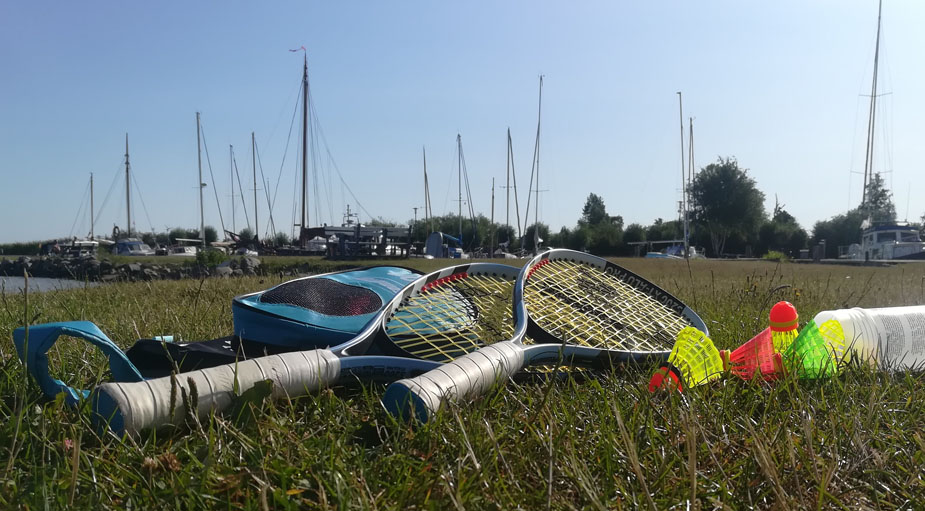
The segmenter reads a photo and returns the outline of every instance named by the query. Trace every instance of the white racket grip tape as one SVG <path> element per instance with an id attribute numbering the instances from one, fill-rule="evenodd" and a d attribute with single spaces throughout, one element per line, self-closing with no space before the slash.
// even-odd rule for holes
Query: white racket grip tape
<path id="1" fill-rule="evenodd" d="M 197 389 L 196 414 L 201 420 L 213 412 L 220 412 L 231 404 L 236 395 L 245 392 L 259 382 L 268 380 L 272 382 L 271 399 L 301 396 L 336 383 L 340 375 L 340 359 L 329 350 L 320 349 L 267 356 L 201 370 L 178 374 L 174 377 L 166 377 L 131 383 L 105 383 L 94 389 L 93 404 L 96 419 L 103 422 L 116 433 L 130 435 L 169 424 L 181 424 L 186 416 L 186 404 L 183 395 L 191 396 L 191 380 Z"/>
<path id="2" fill-rule="evenodd" d="M 500 381 L 506 381 L 524 366 L 524 352 L 522 347 L 511 342 L 505 341 L 486 346 L 417 377 L 397 381 L 389 385 L 383 398 L 383 404 L 390 414 L 406 421 L 413 417 L 421 422 L 429 422 L 445 402 L 457 402 L 472 399 L 484 394 Z"/>

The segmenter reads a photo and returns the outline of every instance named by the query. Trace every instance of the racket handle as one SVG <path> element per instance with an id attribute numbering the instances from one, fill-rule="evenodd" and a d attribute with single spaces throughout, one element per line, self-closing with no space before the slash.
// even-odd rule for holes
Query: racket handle
<path id="1" fill-rule="evenodd" d="M 417 377 L 397 381 L 389 385 L 383 397 L 383 403 L 388 412 L 394 416 L 406 420 L 414 418 L 421 422 L 428 422 L 437 412 L 444 403 L 472 399 L 484 394 L 499 381 L 506 381 L 524 366 L 524 352 L 522 347 L 509 341 L 505 341 L 486 346 Z"/>
<path id="2" fill-rule="evenodd" d="M 220 412 L 229 406 L 237 395 L 252 388 L 259 382 L 268 380 L 272 382 L 271 398 L 294 397 L 316 391 L 337 381 L 340 375 L 340 359 L 329 350 L 320 349 L 266 356 L 225 365 L 145 381 L 129 383 L 105 383 L 95 389 L 92 398 L 95 419 L 119 434 L 132 434 L 169 424 L 181 424 L 187 415 L 186 404 L 192 399 L 191 384 L 195 385 L 196 405 L 195 415 L 201 419 L 213 412 Z"/>

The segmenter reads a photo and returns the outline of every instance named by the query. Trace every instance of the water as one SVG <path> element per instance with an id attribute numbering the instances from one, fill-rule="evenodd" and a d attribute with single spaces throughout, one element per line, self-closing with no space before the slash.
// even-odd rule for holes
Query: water
<path id="1" fill-rule="evenodd" d="M 92 282 L 86 283 L 82 281 L 73 280 L 35 277 L 29 278 L 29 292 L 38 292 L 79 288 L 86 285 L 93 286 L 100 285 L 96 282 Z M 25 277 L 14 277 L 0 276 L 0 289 L 7 294 L 20 292 L 23 288 L 25 284 Z"/>

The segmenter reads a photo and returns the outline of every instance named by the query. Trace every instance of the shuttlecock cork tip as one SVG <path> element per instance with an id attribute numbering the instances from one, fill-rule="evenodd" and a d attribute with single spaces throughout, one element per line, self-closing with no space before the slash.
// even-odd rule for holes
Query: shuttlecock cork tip
<path id="1" fill-rule="evenodd" d="M 772 331 L 781 332 L 785 332 L 795 330 L 798 326 L 798 322 L 799 316 L 795 307 L 790 302 L 784 301 L 780 301 L 772 307 L 769 315 L 770 327 Z"/>
<path id="2" fill-rule="evenodd" d="M 648 386 L 649 392 L 655 392 L 660 389 L 675 390 L 682 391 L 682 385 L 676 368 L 672 367 L 664 366 L 653 374 Z"/>

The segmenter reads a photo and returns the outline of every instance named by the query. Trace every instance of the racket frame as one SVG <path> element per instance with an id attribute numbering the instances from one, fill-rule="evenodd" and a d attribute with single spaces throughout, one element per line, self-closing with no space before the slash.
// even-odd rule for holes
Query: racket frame
<path id="1" fill-rule="evenodd" d="M 441 366 L 441 362 L 391 355 L 366 355 L 370 348 L 378 342 L 385 352 L 396 353 L 396 347 L 384 332 L 389 318 L 413 295 L 442 278 L 473 271 L 491 273 L 516 274 L 517 268 L 493 263 L 471 263 L 448 267 L 422 276 L 409 284 L 380 310 L 353 339 L 332 347 L 276 354 L 140 382 L 110 382 L 98 386 L 90 396 L 96 423 L 119 434 L 136 434 L 142 431 L 180 422 L 188 415 L 183 394 L 192 395 L 194 385 L 198 396 L 195 415 L 202 419 L 215 411 L 221 411 L 231 404 L 235 396 L 247 390 L 260 381 L 273 380 L 273 398 L 297 397 L 335 384 L 347 375 L 366 380 L 390 381 L 423 373 Z"/>
<path id="2" fill-rule="evenodd" d="M 667 361 L 671 349 L 654 351 L 634 351 L 587 347 L 567 344 L 542 328 L 529 316 L 525 300 L 525 287 L 535 266 L 546 261 L 566 260 L 590 265 L 615 277 L 664 305 L 688 321 L 691 325 L 707 333 L 706 324 L 695 312 L 669 293 L 636 274 L 604 259 L 586 253 L 563 249 L 553 249 L 537 255 L 523 266 L 515 283 L 513 301 L 514 334 L 511 339 L 491 344 L 414 378 L 398 380 L 390 384 L 382 401 L 384 406 L 392 415 L 406 420 L 413 417 L 420 422 L 428 422 L 446 401 L 456 401 L 475 397 L 483 393 L 496 383 L 508 379 L 525 367 L 540 364 L 571 365 L 608 369 L 629 363 L 653 363 Z M 526 345 L 522 342 L 528 335 L 535 344 Z"/>

